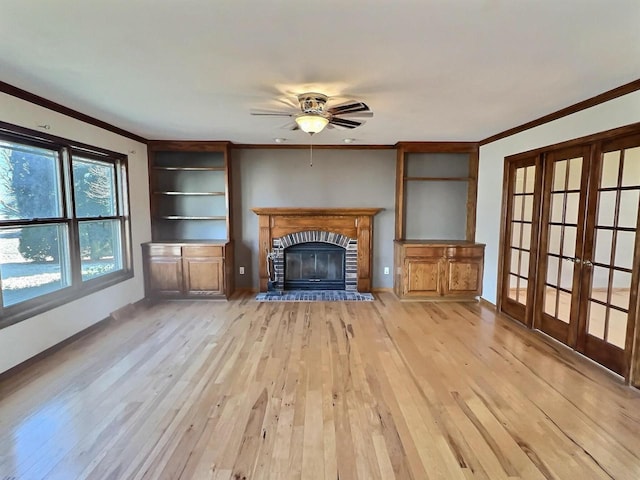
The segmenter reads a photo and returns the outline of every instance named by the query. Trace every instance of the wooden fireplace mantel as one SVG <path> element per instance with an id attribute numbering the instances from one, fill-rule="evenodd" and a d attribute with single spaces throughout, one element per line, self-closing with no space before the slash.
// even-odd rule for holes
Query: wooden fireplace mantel
<path id="1" fill-rule="evenodd" d="M 266 265 L 267 255 L 272 248 L 274 238 L 278 238 L 293 233 L 314 230 L 326 231 L 339 233 L 351 238 L 356 238 L 358 242 L 358 263 L 357 267 L 358 279 L 358 292 L 369 292 L 371 288 L 372 269 L 373 217 L 383 208 L 300 208 L 290 207 L 278 208 L 260 207 L 251 209 L 259 216 L 259 269 L 260 291 L 266 291 L 268 278 Z"/>
<path id="2" fill-rule="evenodd" d="M 252 209 L 257 215 L 282 215 L 305 216 L 332 216 L 336 215 L 357 216 L 373 216 L 384 209 L 381 208 L 320 208 L 314 207 L 310 208 L 288 207 L 276 207 L 272 208 L 268 207 L 257 207 Z"/>

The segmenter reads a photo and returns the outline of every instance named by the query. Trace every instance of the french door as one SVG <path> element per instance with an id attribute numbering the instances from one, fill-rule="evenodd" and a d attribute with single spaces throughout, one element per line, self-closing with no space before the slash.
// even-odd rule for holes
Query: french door
<path id="1" fill-rule="evenodd" d="M 586 201 L 590 152 L 589 147 L 576 147 L 547 154 L 545 161 L 545 169 L 541 223 L 537 297 L 539 301 L 535 312 L 534 326 L 565 344 L 575 348 L 577 343 L 580 303 L 580 289 L 582 269 L 582 251 L 586 212 Z"/>
<path id="2" fill-rule="evenodd" d="M 541 172 L 539 155 L 525 157 L 508 163 L 505 172 L 507 178 L 506 189 L 506 207 L 505 242 L 508 247 L 504 249 L 504 263 L 503 267 L 504 277 L 501 295 L 502 300 L 501 307 L 502 311 L 530 327 L 532 326 L 535 285 L 530 279 L 535 278 L 538 223 L 539 213 Z"/>
<path id="3" fill-rule="evenodd" d="M 590 183 L 587 226 L 582 264 L 581 305 L 577 344 L 577 350 L 624 376 L 628 375 L 636 316 L 639 265 L 638 238 L 637 232 L 640 197 L 640 135 L 606 143 L 595 156 L 590 175 L 595 180 Z"/>
<path id="4" fill-rule="evenodd" d="M 538 329 L 623 376 L 628 377 L 636 317 L 640 263 L 639 239 L 637 235 L 640 199 L 640 135 L 556 150 L 542 154 L 511 159 L 507 169 L 505 241 L 500 309 L 531 327 Z"/>

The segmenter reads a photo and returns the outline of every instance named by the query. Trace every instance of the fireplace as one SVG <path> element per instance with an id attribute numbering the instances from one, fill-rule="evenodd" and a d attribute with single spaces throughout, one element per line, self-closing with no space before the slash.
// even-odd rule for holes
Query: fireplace
<path id="1" fill-rule="evenodd" d="M 339 246 L 322 242 L 307 242 L 291 246 L 284 250 L 284 290 L 299 289 L 328 290 L 345 290 L 345 249 Z"/>
<path id="2" fill-rule="evenodd" d="M 382 208 L 328 208 L 284 207 L 279 208 L 261 207 L 251 209 L 259 216 L 258 260 L 260 291 L 265 292 L 269 289 L 285 290 L 285 251 L 291 252 L 290 248 L 308 243 L 321 243 L 340 248 L 344 251 L 344 267 L 343 274 L 344 286 L 332 289 L 356 292 L 369 292 L 371 288 L 373 233 L 373 218 Z"/>
<path id="3" fill-rule="evenodd" d="M 278 290 L 303 289 L 330 289 L 335 290 L 358 291 L 357 268 L 358 242 L 356 238 L 351 238 L 339 233 L 318 230 L 297 232 L 272 239 L 272 264 L 275 275 L 275 282 L 272 286 Z M 322 264 L 330 261 L 331 267 L 328 262 L 326 267 Z M 338 263 L 341 267 L 338 273 Z M 321 278 L 325 276 L 330 278 Z"/>

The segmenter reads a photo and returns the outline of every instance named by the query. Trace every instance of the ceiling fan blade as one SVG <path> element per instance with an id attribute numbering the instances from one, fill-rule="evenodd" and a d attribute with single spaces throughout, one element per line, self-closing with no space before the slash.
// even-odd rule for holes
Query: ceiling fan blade
<path id="1" fill-rule="evenodd" d="M 350 113 L 363 112 L 369 112 L 370 110 L 366 104 L 362 102 L 351 101 L 338 105 L 332 107 L 328 109 L 328 112 L 333 115 L 338 115 Z"/>
<path id="2" fill-rule="evenodd" d="M 295 115 L 292 113 L 284 112 L 280 111 L 262 110 L 252 110 L 249 114 L 256 116 L 280 116 L 291 117 Z"/>
<path id="3" fill-rule="evenodd" d="M 340 117 L 344 117 L 351 118 L 351 117 L 358 118 L 370 118 L 374 115 L 372 111 L 364 111 L 362 112 L 350 112 L 334 114 Z"/>
<path id="4" fill-rule="evenodd" d="M 298 102 L 294 102 L 292 99 L 288 98 L 278 98 L 277 97 L 276 102 L 280 103 L 288 107 L 298 110 L 300 109 L 300 106 Z"/>
<path id="5" fill-rule="evenodd" d="M 346 119 L 342 118 L 332 117 L 329 121 L 329 123 L 334 125 L 337 126 L 345 128 L 352 129 L 362 125 L 364 122 Z"/>
<path id="6" fill-rule="evenodd" d="M 295 122 L 289 122 L 279 127 L 282 129 L 293 131 L 299 130 L 299 127 L 297 123 Z"/>

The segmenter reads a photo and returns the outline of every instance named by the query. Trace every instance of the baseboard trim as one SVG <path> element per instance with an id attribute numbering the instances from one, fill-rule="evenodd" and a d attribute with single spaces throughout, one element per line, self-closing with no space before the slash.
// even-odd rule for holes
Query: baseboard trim
<path id="1" fill-rule="evenodd" d="M 482 305 L 493 310 L 493 311 L 497 312 L 497 306 L 491 302 L 482 297 L 480 297 L 479 302 Z"/>
<path id="2" fill-rule="evenodd" d="M 142 299 L 134 303 L 130 303 L 120 308 L 113 312 L 108 316 L 54 345 L 31 357 L 1 373 L 0 371 L 0 383 L 22 372 L 47 357 L 52 355 L 80 339 L 104 329 L 113 323 L 132 318 L 138 310 L 146 308 L 147 304 L 146 299 Z"/>

